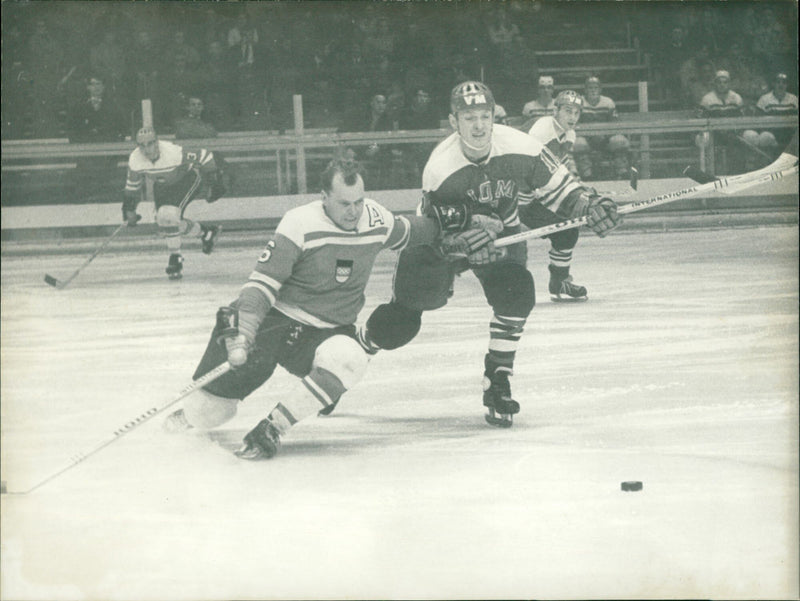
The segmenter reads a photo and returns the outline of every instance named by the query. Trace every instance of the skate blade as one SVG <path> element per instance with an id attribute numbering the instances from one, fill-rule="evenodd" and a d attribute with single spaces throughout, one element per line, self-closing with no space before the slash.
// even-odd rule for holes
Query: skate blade
<path id="1" fill-rule="evenodd" d="M 252 445 L 244 444 L 238 449 L 234 451 L 234 455 L 242 459 L 253 461 L 268 458 L 257 445 Z"/>
<path id="2" fill-rule="evenodd" d="M 484 416 L 487 423 L 493 426 L 503 428 L 510 428 L 513 424 L 513 414 L 502 414 L 496 413 L 493 409 L 489 409 L 489 412 Z"/>
<path id="3" fill-rule="evenodd" d="M 577 297 L 551 296 L 551 302 L 562 303 L 574 303 L 585 302 L 589 299 L 587 296 L 581 297 Z"/>

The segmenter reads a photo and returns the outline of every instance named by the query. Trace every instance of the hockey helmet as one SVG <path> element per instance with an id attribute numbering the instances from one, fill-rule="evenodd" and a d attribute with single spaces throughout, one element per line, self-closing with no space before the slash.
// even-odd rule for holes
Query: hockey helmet
<path id="1" fill-rule="evenodd" d="M 583 99 L 581 95 L 572 90 L 564 90 L 558 94 L 555 100 L 555 106 L 557 107 L 569 105 L 574 105 L 581 108 L 583 104 Z"/>
<path id="2" fill-rule="evenodd" d="M 150 142 L 157 140 L 157 136 L 155 131 L 152 127 L 144 126 L 137 132 L 136 139 L 137 144 L 144 145 Z"/>
<path id="3" fill-rule="evenodd" d="M 467 81 L 459 84 L 453 88 L 450 99 L 451 109 L 451 113 L 455 115 L 462 110 L 477 108 L 486 108 L 490 110 L 494 110 L 495 102 L 492 92 L 486 85 L 481 82 L 475 81 Z"/>

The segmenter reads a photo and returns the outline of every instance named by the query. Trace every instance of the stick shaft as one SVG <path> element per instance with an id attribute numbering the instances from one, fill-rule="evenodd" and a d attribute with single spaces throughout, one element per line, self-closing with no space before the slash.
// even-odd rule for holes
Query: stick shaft
<path id="1" fill-rule="evenodd" d="M 118 428 L 105 438 L 87 450 L 72 456 L 68 462 L 27 490 L 16 494 L 27 494 L 37 489 L 85 460 L 143 424 L 194 392 L 230 371 L 231 367 L 227 361 L 215 368 L 189 384 L 170 400 L 147 410 Z"/>
<path id="2" fill-rule="evenodd" d="M 58 282 L 58 288 L 64 288 L 106 248 L 109 244 L 128 224 L 124 222 L 116 228 L 112 234 L 108 236 L 102 244 L 96 248 L 92 254 L 85 260 L 83 264 L 74 271 L 67 279 Z"/>
<path id="3" fill-rule="evenodd" d="M 779 179 L 798 172 L 798 167 L 794 166 L 778 171 L 772 171 L 760 170 L 756 172 L 725 178 L 704 184 L 694 186 L 621 206 L 617 212 L 621 214 L 633 213 L 656 206 L 673 202 L 685 198 L 689 198 L 708 192 L 721 191 L 729 187 L 740 189 Z M 567 220 L 505 237 L 499 239 L 494 242 L 495 247 L 502 247 L 531 239 L 543 237 L 561 231 L 583 226 L 587 220 L 585 216 Z"/>

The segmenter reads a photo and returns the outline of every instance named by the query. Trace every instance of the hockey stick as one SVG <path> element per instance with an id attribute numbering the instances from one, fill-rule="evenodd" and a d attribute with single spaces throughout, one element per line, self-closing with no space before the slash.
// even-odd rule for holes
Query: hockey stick
<path id="1" fill-rule="evenodd" d="M 783 153 L 771 165 L 747 174 L 717 177 L 694 166 L 687 166 L 682 174 L 696 182 L 703 184 L 718 181 L 725 180 L 731 185 L 718 191 L 727 194 L 731 194 L 736 192 L 741 189 L 737 184 L 744 182 L 746 184 L 748 178 L 752 176 L 790 168 L 798 159 L 790 153 Z"/>
<path id="2" fill-rule="evenodd" d="M 731 177 L 687 188 L 624 205 L 618 208 L 618 214 L 624 214 L 636 212 L 652 207 L 695 196 L 708 192 L 719 191 L 734 185 L 739 189 L 781 179 L 784 177 L 798 172 L 798 165 L 779 171 L 771 171 L 764 173 L 758 171 L 736 177 L 734 182 Z M 561 231 L 583 226 L 587 220 L 586 216 L 575 218 L 497 239 L 494 243 L 495 247 L 503 247 L 530 239 L 543 237 Z"/>
<path id="3" fill-rule="evenodd" d="M 48 274 L 45 274 L 44 281 L 49 285 L 59 289 L 63 289 L 106 248 L 111 241 L 128 225 L 127 222 L 122 222 L 114 231 L 87 259 L 82 265 L 65 280 L 59 280 Z"/>
<path id="4" fill-rule="evenodd" d="M 23 495 L 32 492 L 83 461 L 164 411 L 187 396 L 230 371 L 231 365 L 227 361 L 195 380 L 194 380 L 170 400 L 147 410 L 115 430 L 112 434 L 89 449 L 71 457 L 69 462 L 27 490 L 21 491 L 13 491 L 7 494 L 13 494 Z M 2 482 L 2 492 L 7 493 L 6 483 Z"/>

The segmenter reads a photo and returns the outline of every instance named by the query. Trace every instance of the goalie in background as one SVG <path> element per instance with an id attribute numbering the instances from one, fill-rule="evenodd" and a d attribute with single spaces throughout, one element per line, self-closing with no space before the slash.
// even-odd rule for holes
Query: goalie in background
<path id="1" fill-rule="evenodd" d="M 183 218 L 186 207 L 199 195 L 205 191 L 207 203 L 216 202 L 226 191 L 221 167 L 212 152 L 202 148 L 188 148 L 168 141 L 160 140 L 152 127 L 143 127 L 136 135 L 137 148 L 130 154 L 122 208 L 123 218 L 130 227 L 135 226 L 141 217 L 135 211 L 146 190 L 146 181 L 152 181 L 157 224 L 159 233 L 166 238 L 167 246 L 170 254 L 166 271 L 170 279 L 182 278 L 183 258 L 181 252 L 182 236 L 192 236 L 201 238 L 202 250 L 206 255 L 212 252 L 220 227 L 216 225 L 205 225 Z"/>

